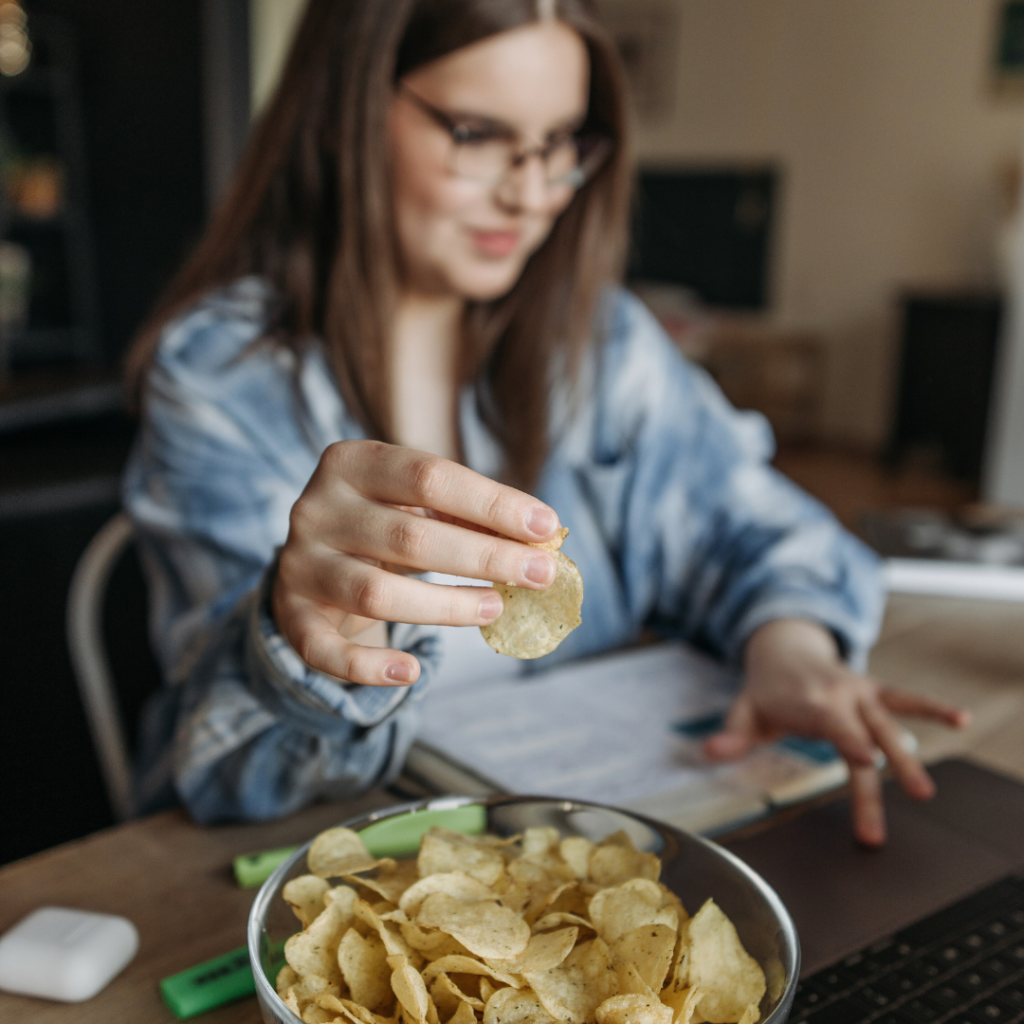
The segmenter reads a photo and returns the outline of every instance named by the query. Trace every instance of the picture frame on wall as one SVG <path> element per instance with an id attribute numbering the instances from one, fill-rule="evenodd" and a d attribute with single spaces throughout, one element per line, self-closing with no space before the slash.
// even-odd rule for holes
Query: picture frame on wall
<path id="1" fill-rule="evenodd" d="M 997 11 L 991 70 L 994 89 L 998 95 L 1024 98 L 1024 0 L 1003 0 Z"/>

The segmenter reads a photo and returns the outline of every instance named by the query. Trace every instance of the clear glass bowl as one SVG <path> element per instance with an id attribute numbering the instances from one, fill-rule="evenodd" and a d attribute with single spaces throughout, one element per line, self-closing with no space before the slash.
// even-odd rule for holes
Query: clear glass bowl
<path id="1" fill-rule="evenodd" d="M 712 842 L 642 816 L 596 804 L 542 797 L 499 796 L 436 798 L 387 808 L 341 823 L 361 833 L 374 856 L 414 856 L 422 833 L 435 824 L 466 832 L 511 835 L 533 826 L 555 826 L 564 836 L 581 835 L 596 841 L 618 830 L 626 830 L 637 849 L 656 853 L 662 860 L 661 881 L 679 896 L 687 910 L 692 914 L 711 896 L 733 922 L 746 949 L 763 966 L 768 988 L 761 1005 L 761 1024 L 782 1024 L 789 1015 L 799 975 L 800 946 L 793 922 L 777 894 L 760 876 L 732 854 Z M 299 929 L 298 922 L 280 893 L 286 882 L 306 872 L 307 843 L 274 871 L 255 897 L 248 924 L 248 947 L 260 1007 L 265 1024 L 302 1024 L 276 993 L 274 981 L 284 958 L 281 952 L 285 940 Z"/>

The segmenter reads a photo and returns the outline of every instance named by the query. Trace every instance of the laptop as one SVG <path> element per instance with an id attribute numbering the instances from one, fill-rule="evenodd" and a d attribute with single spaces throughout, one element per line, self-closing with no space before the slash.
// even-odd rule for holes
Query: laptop
<path id="1" fill-rule="evenodd" d="M 882 849 L 868 850 L 852 843 L 848 801 L 836 800 L 781 820 L 767 821 L 718 840 L 745 861 L 776 889 L 795 921 L 802 947 L 803 975 L 790 1020 L 812 1024 L 1011 1024 L 1024 1020 L 1024 785 L 965 760 L 949 759 L 930 768 L 939 790 L 935 799 L 920 804 L 905 797 L 895 784 L 888 783 L 886 800 L 889 840 Z"/>

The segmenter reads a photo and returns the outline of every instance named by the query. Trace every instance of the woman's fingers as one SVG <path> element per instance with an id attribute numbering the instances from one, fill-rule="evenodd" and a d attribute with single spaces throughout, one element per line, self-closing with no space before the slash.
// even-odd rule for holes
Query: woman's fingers
<path id="1" fill-rule="evenodd" d="M 406 686 L 416 681 L 420 673 L 419 663 L 412 655 L 391 649 L 362 646 L 342 636 L 314 602 L 292 597 L 285 622 L 277 623 L 288 642 L 307 665 L 316 670 L 349 682 L 375 686 Z"/>
<path id="2" fill-rule="evenodd" d="M 741 694 L 734 703 L 725 722 L 723 731 L 707 739 L 703 748 L 706 756 L 713 760 L 729 761 L 737 759 L 747 754 L 754 745 L 764 738 L 760 736 L 755 708 L 752 700 L 746 694 Z"/>
<path id="3" fill-rule="evenodd" d="M 945 702 L 923 697 L 892 689 L 882 688 L 879 693 L 879 699 L 888 710 L 896 714 L 935 719 L 956 728 L 962 728 L 969 724 L 971 716 L 967 710 Z"/>
<path id="4" fill-rule="evenodd" d="M 292 590 L 309 600 L 352 615 L 379 621 L 437 625 L 468 626 L 486 625 L 498 618 L 504 609 L 501 594 L 491 588 L 432 584 L 393 573 L 361 559 L 338 553 L 332 553 L 313 563 L 304 579 L 292 581 Z"/>
<path id="5" fill-rule="evenodd" d="M 874 766 L 850 765 L 850 778 L 849 782 L 855 835 L 860 843 L 873 847 L 881 846 L 886 841 L 886 832 L 881 781 L 878 770 Z"/>
<path id="6" fill-rule="evenodd" d="M 861 713 L 878 747 L 882 750 L 901 785 L 908 794 L 917 799 L 929 799 L 935 794 L 934 782 L 916 757 L 905 748 L 903 741 L 904 731 L 891 717 L 886 709 L 877 699 L 868 698 L 861 701 Z"/>
<path id="7" fill-rule="evenodd" d="M 551 508 L 529 495 L 491 480 L 461 465 L 430 454 L 372 441 L 339 442 L 325 451 L 320 463 L 332 477 L 343 481 L 368 498 L 394 505 L 418 506 L 434 510 L 524 542 L 547 539 L 559 527 L 558 516 Z"/>
<path id="8" fill-rule="evenodd" d="M 429 570 L 468 578 L 510 583 L 532 589 L 548 586 L 554 579 L 557 565 L 551 553 L 487 533 L 482 533 L 433 518 L 364 500 L 352 502 L 343 518 L 334 523 L 324 541 L 349 554 L 386 563 L 424 571 Z"/>

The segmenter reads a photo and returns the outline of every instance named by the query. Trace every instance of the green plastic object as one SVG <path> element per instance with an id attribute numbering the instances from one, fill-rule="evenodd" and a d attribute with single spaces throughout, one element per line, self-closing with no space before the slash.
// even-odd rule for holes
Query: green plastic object
<path id="1" fill-rule="evenodd" d="M 293 846 L 273 850 L 241 855 L 234 859 L 233 865 L 236 881 L 241 888 L 254 888 L 263 884 L 276 868 L 295 852 L 297 847 Z"/>
<path id="2" fill-rule="evenodd" d="M 481 834 L 486 830 L 487 816 L 486 807 L 480 804 L 470 804 L 465 806 L 440 809 L 425 809 L 381 820 L 361 829 L 359 834 L 373 857 L 401 857 L 413 855 L 418 851 L 421 837 L 431 828 L 437 826 L 471 835 Z"/>
<path id="3" fill-rule="evenodd" d="M 248 950 L 244 946 L 160 981 L 160 989 L 165 1003 L 178 1019 L 185 1020 L 233 1001 L 255 994 L 255 983 L 250 965 Z"/>

